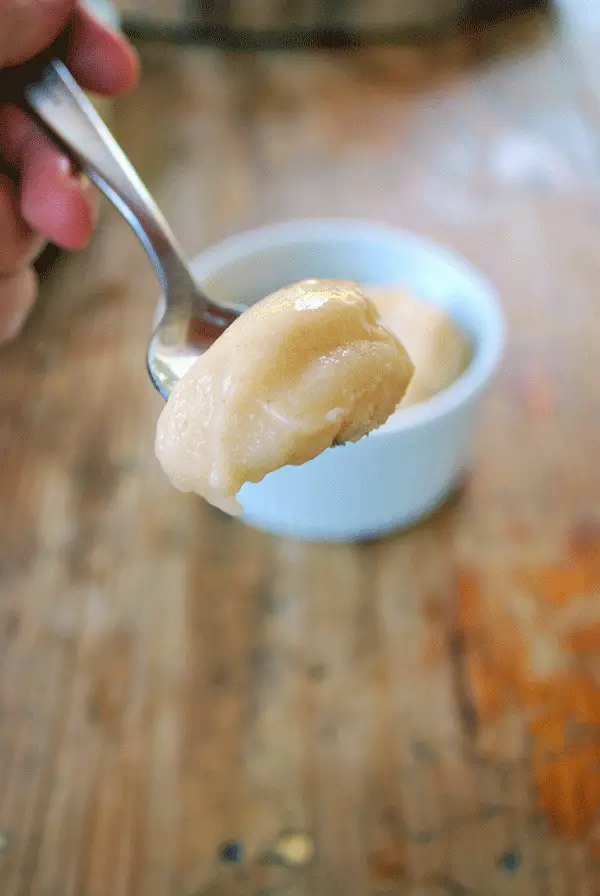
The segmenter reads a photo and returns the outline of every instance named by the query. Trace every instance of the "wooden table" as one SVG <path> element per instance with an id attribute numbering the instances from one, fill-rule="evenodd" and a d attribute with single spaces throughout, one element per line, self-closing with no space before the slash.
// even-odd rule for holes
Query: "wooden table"
<path id="1" fill-rule="evenodd" d="M 160 402 L 147 381 L 143 357 L 158 287 L 140 249 L 124 224 L 108 211 L 93 245 L 57 269 L 23 338 L 0 356 L 2 391 L 0 401 L 0 890 L 4 896 L 392 896 L 526 896 L 593 896 L 600 893 L 600 299 L 600 16 L 596 2 L 572 2 L 560 27 L 528 18 L 490 33 L 428 49 L 252 55 L 147 47 L 143 85 L 117 108 L 117 132 L 192 253 L 228 233 L 268 221 L 308 215 L 358 215 L 393 222 L 449 243 L 486 271 L 503 297 L 510 329 L 509 351 L 480 429 L 473 475 L 459 498 L 415 530 L 381 542 L 354 546 L 311 545 L 269 538 L 170 488 L 153 458 L 152 439 Z"/>

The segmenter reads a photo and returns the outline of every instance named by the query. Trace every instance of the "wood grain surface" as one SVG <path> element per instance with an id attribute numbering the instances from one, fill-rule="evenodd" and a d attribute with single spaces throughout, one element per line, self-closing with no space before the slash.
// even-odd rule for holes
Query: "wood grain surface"
<path id="1" fill-rule="evenodd" d="M 255 55 L 145 47 L 142 85 L 115 108 L 116 132 L 191 253 L 236 230 L 271 221 L 306 215 L 357 215 L 402 225 L 450 244 L 486 272 L 501 294 L 509 321 L 509 348 L 478 435 L 472 476 L 461 493 L 432 519 L 405 534 L 367 545 L 313 545 L 269 538 L 170 488 L 153 459 L 153 431 L 161 403 L 147 380 L 143 361 L 158 286 L 133 235 L 109 209 L 91 246 L 57 268 L 23 337 L 0 355 L 0 888 L 3 896 L 508 896 L 595 896 L 600 893 L 600 270 L 600 7 L 571 0 L 557 26 L 532 18 L 436 48 Z"/>

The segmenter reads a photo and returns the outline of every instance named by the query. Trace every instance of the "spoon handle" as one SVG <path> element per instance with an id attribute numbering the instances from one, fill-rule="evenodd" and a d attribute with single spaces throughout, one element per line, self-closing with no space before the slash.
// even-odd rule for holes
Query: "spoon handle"
<path id="1" fill-rule="evenodd" d="M 61 60 L 54 58 L 47 62 L 37 79 L 24 86 L 23 93 L 28 106 L 38 119 L 64 147 L 84 172 L 119 210 L 134 230 L 151 258 L 166 294 L 172 289 L 171 275 L 174 262 L 185 266 L 183 254 L 174 235 L 158 207 L 104 122 Z"/>

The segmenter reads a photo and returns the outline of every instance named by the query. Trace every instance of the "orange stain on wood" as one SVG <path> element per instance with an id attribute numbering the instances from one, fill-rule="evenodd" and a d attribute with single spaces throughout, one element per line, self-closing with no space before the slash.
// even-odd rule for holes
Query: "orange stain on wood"
<path id="1" fill-rule="evenodd" d="M 557 639 L 559 653 L 556 664 L 544 675 L 535 669 L 534 660 L 536 645 L 530 629 L 526 634 L 517 616 L 502 603 L 486 593 L 476 570 L 468 569 L 459 573 L 457 583 L 459 622 L 467 647 L 467 662 L 473 694 L 482 724 L 493 722 L 508 708 L 522 707 L 532 744 L 532 767 L 539 807 L 547 816 L 556 833 L 575 838 L 584 836 L 592 830 L 600 809 L 600 688 L 591 677 L 573 663 L 580 655 L 600 652 L 600 619 L 577 625 Z M 560 620 L 562 611 L 583 596 L 593 601 L 600 584 L 600 541 L 584 549 L 578 541 L 576 563 L 571 550 L 571 559 L 564 565 L 552 565 L 516 572 L 507 586 L 526 590 L 538 605 L 536 623 L 542 639 Z"/>
<path id="2" fill-rule="evenodd" d="M 600 745 L 589 745 L 576 751 L 561 753 L 554 759 L 541 759 L 535 763 L 535 775 L 540 809 L 545 812 L 557 833 L 572 838 L 582 838 L 594 824 L 600 804 L 600 776 L 596 767 L 600 759 Z"/>
<path id="3" fill-rule="evenodd" d="M 600 657 L 600 619 L 584 627 L 576 629 L 568 633 L 564 636 L 563 641 L 565 648 L 575 654 L 593 654 Z"/>
<path id="4" fill-rule="evenodd" d="M 572 561 L 577 564 L 582 565 L 600 582 L 600 519 L 593 517 L 579 519 L 574 525 L 571 530 L 568 543 L 569 555 Z"/>
<path id="5" fill-rule="evenodd" d="M 600 582 L 596 571 L 589 568 L 573 565 L 566 566 L 555 564 L 550 564 L 536 569 L 517 571 L 514 577 L 515 583 L 539 599 L 551 605 L 558 607 L 570 605 L 574 598 L 588 595 L 599 588 Z"/>

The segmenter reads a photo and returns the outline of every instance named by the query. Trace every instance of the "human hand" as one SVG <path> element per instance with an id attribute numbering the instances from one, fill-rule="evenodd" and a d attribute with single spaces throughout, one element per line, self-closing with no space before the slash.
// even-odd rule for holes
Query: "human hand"
<path id="1" fill-rule="evenodd" d="M 32 264 L 48 239 L 62 248 L 73 249 L 83 246 L 92 234 L 95 218 L 95 204 L 91 184 L 75 170 L 69 160 L 23 111 L 12 106 L 0 106 L 0 158 L 18 173 L 18 184 L 0 170 L 0 343 L 9 341 L 19 332 L 35 300 L 38 286 Z M 107 28 L 84 9 L 80 0 L 0 0 L 0 69 L 20 64 L 35 56 L 55 40 L 67 23 L 71 23 L 71 40 L 67 63 L 72 73 L 83 88 L 105 96 L 121 94 L 132 86 L 137 78 L 137 61 L 134 51 L 124 39 Z"/>

